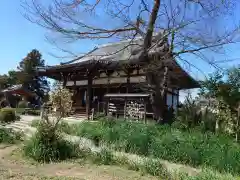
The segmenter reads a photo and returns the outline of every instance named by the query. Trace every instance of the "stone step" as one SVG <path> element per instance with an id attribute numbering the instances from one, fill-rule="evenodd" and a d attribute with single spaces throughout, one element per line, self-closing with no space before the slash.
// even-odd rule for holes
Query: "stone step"
<path id="1" fill-rule="evenodd" d="M 27 127 L 23 126 L 16 125 L 14 124 L 10 124 L 12 125 L 7 125 L 6 128 L 11 128 L 15 130 L 15 129 L 18 130 L 24 131 Z"/>
<path id="2" fill-rule="evenodd" d="M 75 124 L 80 123 L 86 119 L 71 120 L 72 119 L 64 119 L 64 122 L 66 122 L 70 124 Z"/>
<path id="3" fill-rule="evenodd" d="M 29 126 L 30 126 L 32 122 L 21 121 L 17 121 L 13 123 L 10 124 L 22 125 Z"/>
<path id="4" fill-rule="evenodd" d="M 9 129 L 13 129 L 12 130 L 17 132 L 24 131 L 23 129 L 16 126 L 6 126 L 5 128 Z"/>
<path id="5" fill-rule="evenodd" d="M 32 121 L 16 121 L 11 124 L 20 124 L 28 126 L 31 125 Z"/>

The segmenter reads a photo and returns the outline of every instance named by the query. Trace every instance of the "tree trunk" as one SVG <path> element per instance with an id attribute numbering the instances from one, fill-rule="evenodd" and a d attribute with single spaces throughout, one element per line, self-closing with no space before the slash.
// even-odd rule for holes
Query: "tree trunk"
<path id="1" fill-rule="evenodd" d="M 163 123 L 165 108 L 164 98 L 163 98 L 160 93 L 161 92 L 157 93 L 153 96 L 151 104 L 152 104 L 153 114 L 154 112 L 154 117 L 158 123 Z"/>
<path id="2" fill-rule="evenodd" d="M 147 80 L 148 84 L 152 87 L 154 92 L 151 99 L 152 109 L 153 109 L 154 117 L 158 123 L 163 123 L 164 117 L 164 115 L 167 109 L 166 108 L 166 102 L 165 97 L 167 85 L 168 67 L 164 67 L 164 69 L 163 76 L 159 75 L 160 72 L 156 71 L 157 72 L 151 72 L 147 73 Z"/>
<path id="3" fill-rule="evenodd" d="M 149 84 L 153 87 L 154 91 L 154 94 L 152 95 L 151 102 L 153 111 L 155 118 L 158 122 L 162 122 L 163 118 L 163 114 L 165 105 L 164 100 L 165 91 L 160 92 L 160 83 L 158 83 L 164 81 L 162 80 L 161 80 L 159 75 L 157 74 L 160 72 L 152 71 L 154 72 L 149 71 L 151 72 L 148 71 L 146 76 L 147 78 L 148 84 Z M 154 29 L 158 14 L 160 7 L 161 0 L 154 0 L 154 4 L 150 17 L 146 34 L 144 41 L 143 52 L 140 60 L 142 60 L 142 59 L 146 62 L 147 66 L 150 64 L 151 64 L 151 58 L 148 57 L 148 49 L 151 47 L 152 43 L 152 39 L 154 31 Z"/>

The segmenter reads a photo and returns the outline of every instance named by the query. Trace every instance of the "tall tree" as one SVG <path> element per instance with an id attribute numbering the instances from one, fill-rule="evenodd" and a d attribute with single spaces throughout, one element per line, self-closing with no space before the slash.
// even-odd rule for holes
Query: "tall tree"
<path id="1" fill-rule="evenodd" d="M 9 70 L 11 71 L 8 71 L 8 74 L 0 75 L 0 89 L 4 89 L 17 84 L 19 83 L 18 80 L 18 75 L 17 71 L 13 70 Z"/>
<path id="2" fill-rule="evenodd" d="M 152 101 L 156 117 L 161 121 L 163 111 L 164 97 L 168 84 L 169 79 L 179 77 L 175 74 L 172 78 L 169 67 L 169 59 L 175 58 L 189 65 L 195 64 L 187 58 L 187 54 L 194 55 L 217 68 L 217 63 L 208 56 L 212 52 L 216 53 L 223 47 L 237 41 L 238 26 L 236 22 L 229 24 L 232 19 L 234 8 L 239 1 L 233 0 L 131 0 L 64 0 L 54 0 L 42 3 L 38 0 L 27 0 L 23 4 L 25 17 L 31 21 L 47 29 L 51 32 L 55 32 L 57 36 L 48 36 L 51 43 L 55 44 L 61 49 L 74 55 L 71 50 L 59 47 L 58 40 L 67 40 L 64 42 L 74 42 L 85 39 L 130 39 L 134 40 L 138 36 L 142 36 L 143 40 L 142 51 L 136 52 L 139 60 L 145 62 L 145 70 L 147 74 L 148 83 L 146 85 L 147 89 L 152 92 L 153 96 Z M 164 48 L 159 47 L 159 53 L 152 56 L 150 50 L 165 41 Z M 153 39 L 154 33 L 161 33 L 157 40 Z M 228 21 L 228 28 L 224 27 Z"/>
<path id="3" fill-rule="evenodd" d="M 7 88 L 9 86 L 8 83 L 8 76 L 4 74 L 5 75 L 0 75 L 0 90 Z"/>
<path id="4" fill-rule="evenodd" d="M 23 84 L 23 86 L 34 92 L 41 98 L 43 98 L 45 94 L 49 91 L 49 88 L 48 81 L 43 77 L 36 76 L 36 69 L 37 67 L 41 67 L 45 65 L 45 61 L 42 59 L 42 55 L 41 54 L 38 50 L 34 49 L 29 53 L 28 53 L 26 57 L 19 63 L 18 70 L 21 72 L 19 73 L 18 74 L 18 78 L 19 82 Z"/>
<path id="5" fill-rule="evenodd" d="M 215 74 L 210 75 L 209 79 L 206 79 L 202 84 L 202 86 L 200 94 L 208 98 L 213 98 L 217 100 L 222 100 L 225 104 L 229 106 L 233 112 L 238 108 L 240 101 L 240 67 L 234 67 L 227 70 L 223 73 L 219 72 L 213 73 Z"/>

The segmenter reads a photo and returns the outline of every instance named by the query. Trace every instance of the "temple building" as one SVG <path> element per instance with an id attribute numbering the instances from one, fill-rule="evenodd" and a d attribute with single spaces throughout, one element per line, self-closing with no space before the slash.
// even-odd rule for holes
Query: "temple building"
<path id="1" fill-rule="evenodd" d="M 104 95 L 111 93 L 147 93 L 141 88 L 141 84 L 146 83 L 146 75 L 143 68 L 144 64 L 139 62 L 138 60 L 142 50 L 143 42 L 142 38 L 137 38 L 133 40 L 122 41 L 115 43 L 102 45 L 94 49 L 83 56 L 65 63 L 59 65 L 43 67 L 38 69 L 38 74 L 41 76 L 45 76 L 62 82 L 64 86 L 72 90 L 73 94 L 73 107 L 75 112 L 89 116 L 91 109 L 94 108 L 101 109 L 101 105 L 104 104 Z M 199 84 L 178 64 L 176 60 L 172 58 L 165 63 L 170 69 L 170 73 L 171 75 L 167 82 L 166 103 L 169 107 L 177 108 L 179 100 L 179 91 L 183 89 L 198 88 Z M 152 56 L 156 53 L 160 54 L 169 49 L 167 43 L 158 40 L 158 36 L 154 36 L 153 40 L 156 44 L 149 52 Z M 151 112 L 151 106 L 148 104 L 147 111 Z"/>

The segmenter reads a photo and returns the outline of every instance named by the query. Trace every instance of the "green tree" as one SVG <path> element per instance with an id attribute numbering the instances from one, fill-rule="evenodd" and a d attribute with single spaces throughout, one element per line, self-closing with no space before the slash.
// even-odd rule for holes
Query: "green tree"
<path id="1" fill-rule="evenodd" d="M 20 62 L 18 68 L 20 71 L 19 76 L 18 74 L 18 79 L 23 85 L 25 87 L 34 92 L 41 98 L 43 98 L 47 91 L 48 92 L 49 90 L 49 85 L 47 80 L 43 77 L 36 76 L 36 68 L 40 66 L 44 66 L 45 65 L 45 61 L 42 59 L 42 55 L 41 54 L 38 50 L 34 49 L 29 53 L 28 53 L 26 57 Z"/>
<path id="2" fill-rule="evenodd" d="M 14 70 L 10 70 L 9 72 L 8 70 L 8 74 L 0 75 L 0 89 L 5 89 L 9 87 L 14 85 L 19 84 L 18 77 L 18 72 Z"/>
<path id="3" fill-rule="evenodd" d="M 240 68 L 238 67 L 232 67 L 234 68 L 230 68 L 224 72 L 220 73 L 221 72 L 217 72 L 211 75 L 209 79 L 204 81 L 202 84 L 201 95 L 202 95 L 206 98 L 215 100 L 215 103 L 210 106 L 214 107 L 217 111 L 216 126 L 216 131 L 222 130 L 227 131 L 231 134 L 234 133 L 237 141 L 238 141 L 239 133 L 239 117 L 237 117 L 238 110 L 240 101 Z"/>
<path id="4" fill-rule="evenodd" d="M 233 112 L 237 108 L 240 101 L 240 67 L 234 67 L 229 69 L 222 73 L 221 72 L 217 72 L 211 75 L 210 75 L 209 79 L 205 80 L 202 84 L 201 95 L 203 95 L 208 98 L 213 98 L 218 100 L 222 100 L 224 103 L 230 107 Z"/>
<path id="5" fill-rule="evenodd" d="M 5 73 L 4 75 L 0 75 L 0 90 L 4 89 L 8 87 L 8 77 Z"/>

